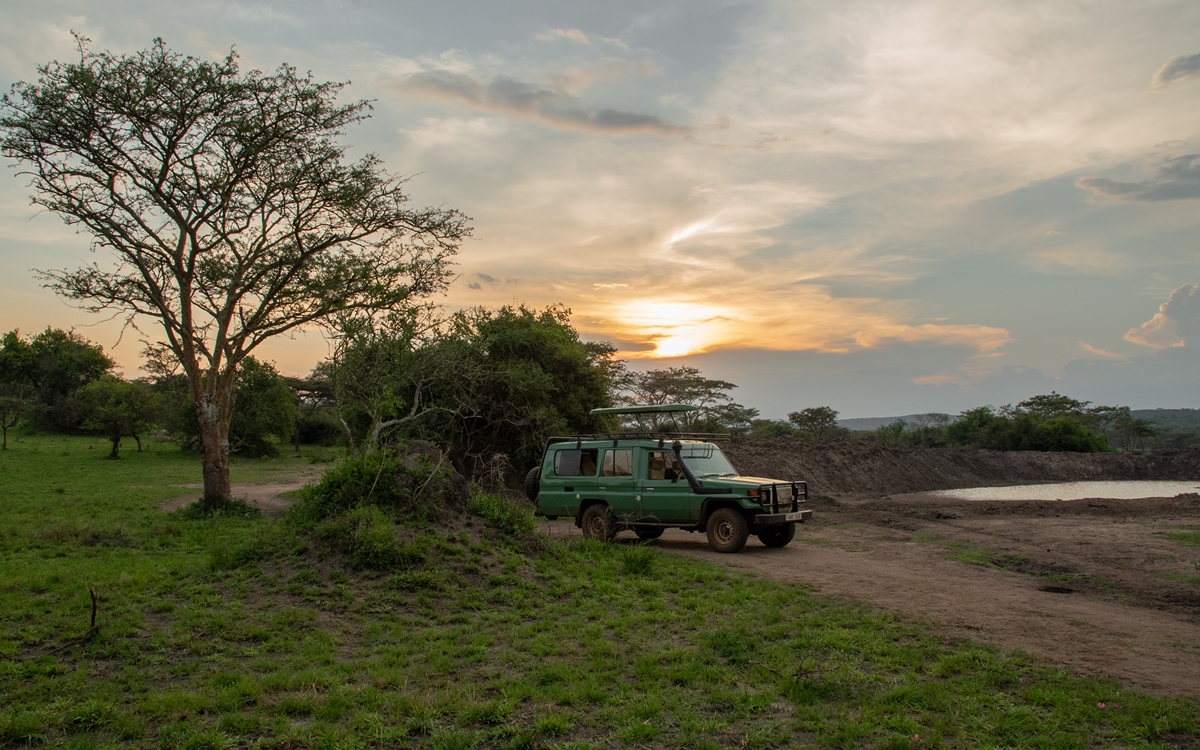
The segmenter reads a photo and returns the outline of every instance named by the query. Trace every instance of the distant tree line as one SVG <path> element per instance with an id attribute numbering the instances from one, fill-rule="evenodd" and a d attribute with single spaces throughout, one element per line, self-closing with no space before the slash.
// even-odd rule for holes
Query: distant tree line
<path id="1" fill-rule="evenodd" d="M 838 412 L 828 407 L 814 407 L 790 413 L 787 421 L 754 420 L 748 433 L 754 435 L 790 435 L 811 439 L 873 437 L 899 443 L 928 447 L 975 448 L 1010 451 L 1058 451 L 1091 452 L 1110 450 L 1141 450 L 1160 447 L 1162 431 L 1153 421 L 1135 416 L 1129 407 L 1095 405 L 1053 392 L 1027 399 L 1015 405 L 983 406 L 965 410 L 955 417 L 942 413 L 930 413 L 899 420 L 870 431 L 853 432 L 838 426 Z M 1179 447 L 1200 444 L 1200 430 L 1196 430 L 1189 442 L 1181 440 Z"/>

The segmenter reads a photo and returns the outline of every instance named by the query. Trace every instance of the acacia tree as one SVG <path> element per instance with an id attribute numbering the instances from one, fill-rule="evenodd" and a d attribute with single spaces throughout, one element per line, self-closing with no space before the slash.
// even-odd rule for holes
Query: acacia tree
<path id="1" fill-rule="evenodd" d="M 31 178 L 33 201 L 93 235 L 93 249 L 113 259 L 78 269 L 41 271 L 47 286 L 92 311 L 115 311 L 133 326 L 142 318 L 155 319 L 186 377 L 200 424 L 205 506 L 214 507 L 229 501 L 228 435 L 237 365 L 265 340 L 348 310 L 390 308 L 443 289 L 450 280 L 449 262 L 470 228 L 464 215 L 446 208 L 409 209 L 403 178 L 389 174 L 373 154 L 351 163 L 338 139 L 346 126 L 368 116 L 368 102 L 337 103 L 343 83 L 318 82 L 286 65 L 272 73 L 240 72 L 234 52 L 216 63 L 179 55 L 157 38 L 149 49 L 128 55 L 89 51 L 86 38 L 78 37 L 79 61 L 40 66 L 36 83 L 16 83 L 0 103 L 0 149 Z"/>
<path id="2" fill-rule="evenodd" d="M 792 412 L 787 415 L 788 420 L 798 429 L 820 439 L 837 432 L 838 428 L 838 418 L 839 412 L 827 406 L 805 408 L 797 412 Z"/>
<path id="3" fill-rule="evenodd" d="M 684 431 L 694 430 L 707 424 L 727 425 L 731 418 L 739 428 L 755 416 L 731 399 L 729 392 L 738 386 L 734 383 L 705 377 L 698 368 L 681 366 L 640 372 L 627 371 L 619 376 L 618 386 L 619 390 L 618 399 L 623 405 L 658 405 L 675 403 L 696 405 L 700 409 L 695 412 L 684 412 L 668 415 L 650 414 L 643 417 L 651 429 L 656 430 L 665 425 L 676 425 Z"/>
<path id="4" fill-rule="evenodd" d="M 79 389 L 72 398 L 78 403 L 83 416 L 83 428 L 101 433 L 112 443 L 109 458 L 118 459 L 122 437 L 134 437 L 138 452 L 142 451 L 141 435 L 149 428 L 158 410 L 157 399 L 145 383 L 126 381 L 111 375 L 104 375 Z"/>

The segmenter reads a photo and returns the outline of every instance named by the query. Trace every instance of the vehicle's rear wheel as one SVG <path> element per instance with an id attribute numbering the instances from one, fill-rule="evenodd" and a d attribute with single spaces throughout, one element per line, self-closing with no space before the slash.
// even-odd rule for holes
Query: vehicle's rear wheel
<path id="1" fill-rule="evenodd" d="M 749 534 L 748 524 L 741 513 L 731 508 L 720 508 L 712 513 L 707 524 L 707 537 L 710 545 L 715 551 L 723 553 L 735 553 L 741 550 L 746 544 Z"/>
<path id="2" fill-rule="evenodd" d="M 585 538 L 609 541 L 615 536 L 615 520 L 609 508 L 605 505 L 598 503 L 588 507 L 584 512 L 581 521 L 582 532 Z"/>
<path id="3" fill-rule="evenodd" d="M 527 473 L 524 484 L 525 493 L 530 501 L 536 501 L 539 493 L 540 466 L 535 466 Z"/>
<path id="4" fill-rule="evenodd" d="M 659 528 L 636 528 L 635 532 L 639 539 L 643 541 L 649 541 L 660 538 L 663 533 L 663 529 Z"/>
<path id="5" fill-rule="evenodd" d="M 770 547 L 781 548 L 786 546 L 794 539 L 796 528 L 796 523 L 792 522 L 791 523 L 769 526 L 757 535 L 759 539 L 765 546 Z"/>

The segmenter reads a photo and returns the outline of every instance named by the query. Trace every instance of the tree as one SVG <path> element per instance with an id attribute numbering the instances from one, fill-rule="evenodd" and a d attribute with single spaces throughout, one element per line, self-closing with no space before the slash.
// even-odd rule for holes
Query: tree
<path id="1" fill-rule="evenodd" d="M 698 412 L 682 412 L 665 415 L 651 414 L 641 416 L 652 430 L 678 426 L 683 431 L 735 427 L 739 429 L 748 427 L 750 420 L 757 416 L 757 411 L 737 404 L 728 393 L 738 386 L 731 382 L 704 377 L 699 369 L 686 366 L 625 373 L 619 379 L 619 401 L 626 405 L 690 404 L 699 407 Z"/>
<path id="2" fill-rule="evenodd" d="M 595 432 L 603 429 L 603 420 L 589 413 L 591 409 L 612 406 L 613 380 L 620 367 L 614 360 L 615 348 L 608 343 L 583 341 L 570 321 L 570 309 L 555 305 L 538 311 L 521 306 L 490 311 L 478 308 L 458 314 L 452 319 L 452 334 L 429 351 L 444 362 L 453 362 L 456 373 L 450 390 L 434 391 L 434 402 L 446 408 L 426 422 L 432 429 L 447 428 L 453 437 L 452 450 L 466 470 L 479 474 L 496 454 L 504 455 L 517 468 L 532 466 L 540 457 L 546 438 L 555 435 Z"/>
<path id="3" fill-rule="evenodd" d="M 258 361 L 254 356 L 248 356 L 238 367 L 232 397 L 234 408 L 229 430 L 230 453 L 248 457 L 276 456 L 279 452 L 274 443 L 290 438 L 295 428 L 296 403 L 292 391 L 271 364 Z M 182 447 L 189 449 L 200 446 L 201 432 L 185 377 L 164 372 L 151 356 L 145 368 L 154 378 L 153 389 L 159 396 L 160 423 L 172 432 L 175 440 Z"/>
<path id="4" fill-rule="evenodd" d="M 424 351 L 440 333 L 441 323 L 429 307 L 415 307 L 380 315 L 343 315 L 337 321 L 332 357 L 314 373 L 328 382 L 349 449 L 353 453 L 370 453 L 378 448 L 391 431 L 420 418 L 435 405 L 430 403 L 429 391 L 436 380 L 463 376 L 460 363 L 451 364 L 445 356 L 431 356 L 429 350 Z"/>
<path id="5" fill-rule="evenodd" d="M 1090 401 L 1081 401 L 1062 395 L 1052 391 L 1050 394 L 1035 396 L 1018 403 L 1014 409 L 1015 413 L 1023 413 L 1030 414 L 1042 420 L 1048 420 L 1056 417 L 1065 416 L 1075 418 L 1082 418 L 1086 413 Z"/>
<path id="6" fill-rule="evenodd" d="M 521 306 L 490 310 L 478 308 L 458 312 L 445 322 L 414 314 L 405 319 L 377 322 L 369 334 L 340 342 L 332 358 L 317 369 L 333 383 L 339 414 L 348 438 L 358 451 L 368 454 L 393 439 L 423 438 L 445 445 L 453 462 L 468 475 L 500 469 L 496 461 L 520 468 L 536 461 L 547 436 L 602 430 L 602 420 L 589 414 L 591 409 L 611 405 L 614 348 L 607 344 L 581 341 L 564 307 L 554 306 L 538 311 Z"/>
<path id="7" fill-rule="evenodd" d="M 113 360 L 105 355 L 102 348 L 74 332 L 48 327 L 27 342 L 16 329 L 6 333 L 0 341 L 0 379 L 8 398 L 30 402 L 29 407 L 21 409 L 26 418 L 38 413 L 38 419 L 47 427 L 58 430 L 74 430 L 80 426 L 80 416 L 75 410 L 72 395 L 81 387 L 99 377 L 114 366 Z"/>
<path id="8" fill-rule="evenodd" d="M 146 384 L 126 381 L 110 375 L 105 375 L 79 389 L 75 396 L 84 418 L 83 425 L 85 429 L 98 431 L 110 441 L 112 446 L 109 458 L 119 459 L 119 448 L 123 437 L 132 437 L 137 441 L 138 453 L 142 451 L 141 435 L 151 424 L 158 410 L 155 396 Z"/>
<path id="9" fill-rule="evenodd" d="M 295 453 L 300 453 L 301 443 L 316 443 L 324 445 L 332 445 L 337 442 L 341 433 L 340 423 L 337 417 L 332 383 L 319 369 L 315 369 L 307 378 L 284 377 L 284 381 L 291 392 L 295 403 L 295 427 L 292 437 Z"/>
<path id="10" fill-rule="evenodd" d="M 788 420 L 800 430 L 809 433 L 818 439 L 821 439 L 838 432 L 838 412 L 830 407 L 822 406 L 806 408 L 798 412 L 792 412 L 788 414 Z"/>
<path id="11" fill-rule="evenodd" d="M 34 367 L 34 358 L 30 345 L 21 338 L 17 330 L 13 330 L 4 335 L 0 340 L 0 435 L 0 448 L 7 450 L 7 430 L 16 426 L 33 412 L 34 402 L 31 392 L 31 377 Z"/>
<path id="12" fill-rule="evenodd" d="M 40 66 L 36 83 L 16 83 L 0 103 L 0 151 L 17 162 L 32 181 L 33 201 L 93 235 L 93 249 L 112 254 L 115 264 L 41 272 L 49 288 L 93 311 L 113 310 L 133 325 L 146 318 L 155 321 L 186 378 L 200 425 L 205 505 L 213 508 L 230 500 L 228 461 L 234 385 L 239 364 L 265 340 L 345 311 L 395 307 L 444 289 L 450 280 L 449 262 L 470 230 L 465 216 L 446 208 L 409 209 L 404 179 L 388 174 L 373 154 L 350 163 L 338 139 L 346 126 L 367 117 L 368 102 L 337 103 L 343 84 L 320 82 L 285 65 L 272 73 L 240 72 L 234 52 L 216 62 L 181 56 L 157 38 L 149 49 L 123 56 L 88 50 L 88 40 L 78 36 L 79 61 Z"/>
<path id="13" fill-rule="evenodd" d="M 247 457 L 278 456 L 278 451 L 274 443 L 287 440 L 295 430 L 296 405 L 292 392 L 271 363 L 261 362 L 251 356 L 242 361 L 238 369 L 234 390 L 234 409 L 229 431 L 231 452 Z"/>

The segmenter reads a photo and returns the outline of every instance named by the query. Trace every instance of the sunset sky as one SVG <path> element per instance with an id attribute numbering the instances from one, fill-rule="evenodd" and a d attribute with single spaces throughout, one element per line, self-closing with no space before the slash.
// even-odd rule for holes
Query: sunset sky
<path id="1" fill-rule="evenodd" d="M 819 2 L 694 0 L 354 2 L 71 2 L 5 3 L 0 31 L 0 85 L 35 79 L 37 64 L 74 55 L 72 29 L 113 52 L 133 52 L 159 36 L 180 53 L 219 59 L 235 46 L 244 68 L 272 69 L 285 61 L 326 80 L 349 80 L 348 97 L 374 99 L 374 117 L 346 134 L 354 155 L 373 150 L 393 172 L 410 174 L 413 203 L 450 205 L 472 217 L 476 236 L 462 247 L 447 307 L 565 304 L 585 338 L 611 341 L 634 369 L 688 365 L 740 385 L 733 397 L 773 418 L 807 406 L 830 405 L 846 417 L 883 416 L 1013 402 L 1052 390 L 1095 402 L 1145 407 L 1200 407 L 1200 2 L 1008 1 Z M 6 166 L 0 180 L 0 330 L 72 327 L 113 351 L 125 374 L 137 374 L 138 334 L 74 309 L 38 285 L 31 269 L 72 267 L 91 260 L 88 239 L 30 205 L 26 181 Z M 314 332 L 262 350 L 284 373 L 305 374 L 327 349 Z"/>

